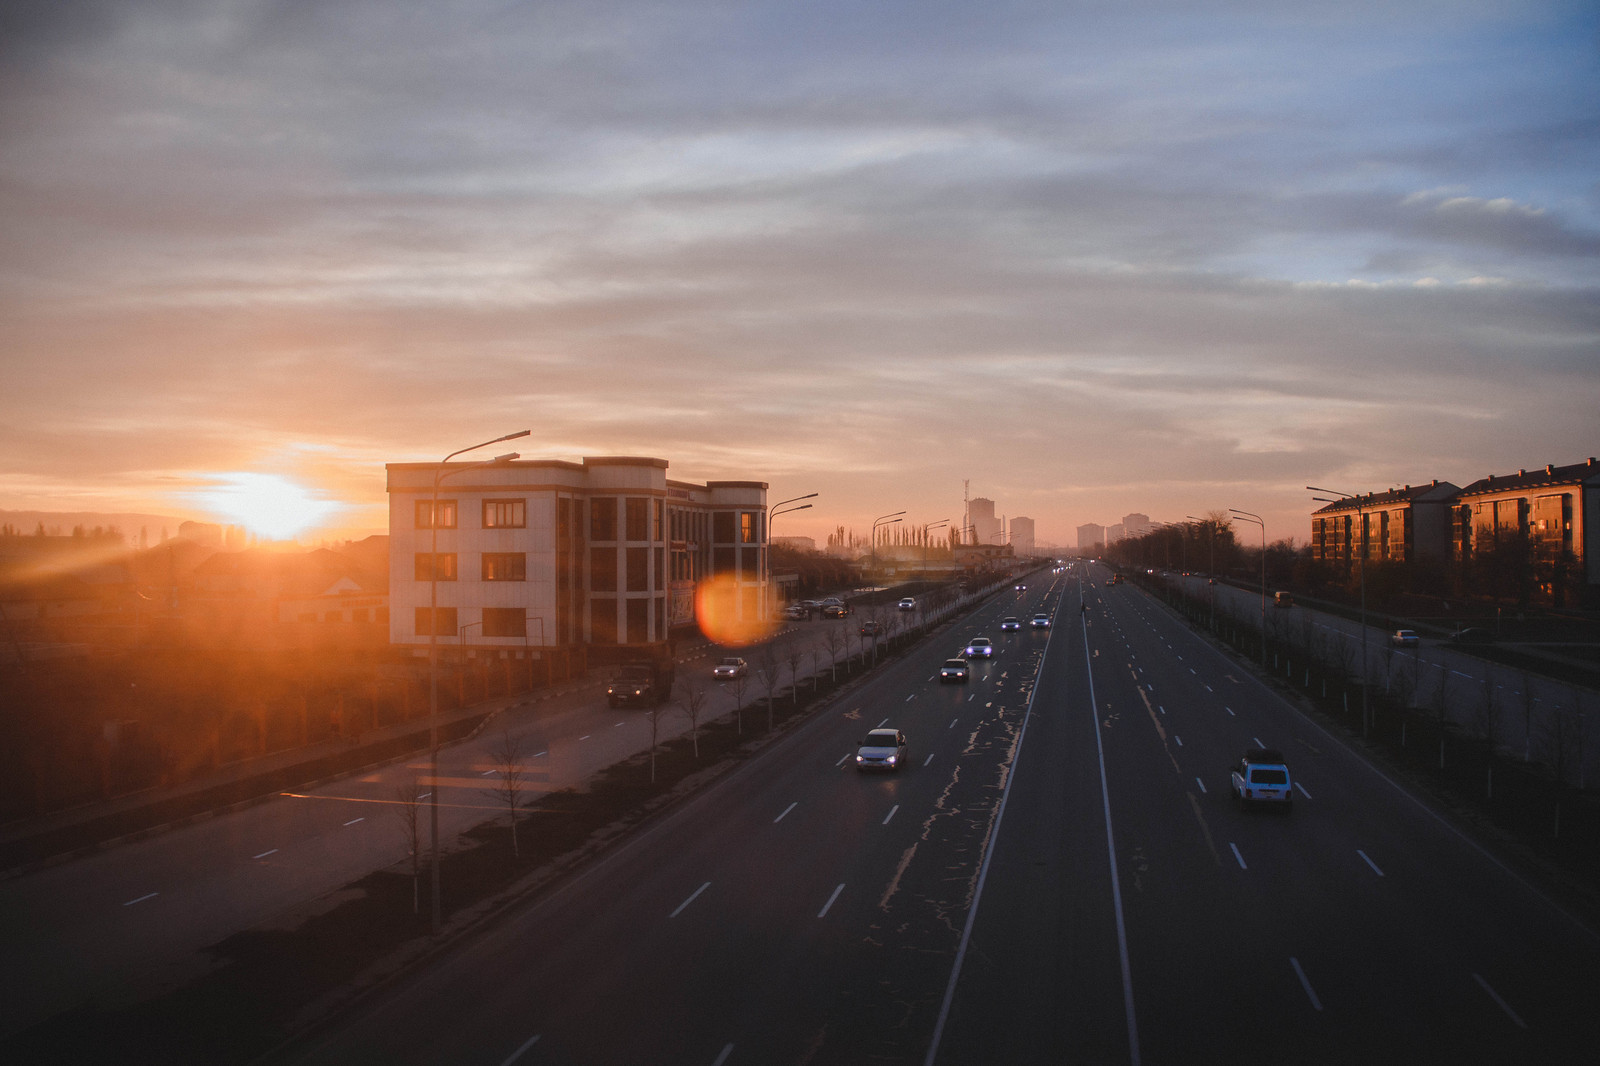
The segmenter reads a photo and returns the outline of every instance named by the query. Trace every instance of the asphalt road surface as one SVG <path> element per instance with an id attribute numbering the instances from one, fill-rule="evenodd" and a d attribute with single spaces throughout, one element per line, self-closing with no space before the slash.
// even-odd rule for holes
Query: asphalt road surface
<path id="1" fill-rule="evenodd" d="M 1024 592 L 1005 594 L 950 626 L 626 845 L 364 1005 L 291 1056 L 304 1063 L 662 1064 L 825 1063 L 1567 1062 L 1595 1045 L 1600 939 L 1197 637 L 1145 594 L 1083 567 Z M 1292 762 L 1297 790 L 1293 813 L 1236 810 L 1228 794 L 1228 767 L 1250 746 L 1279 747 Z M 881 723 L 907 731 L 912 755 L 900 773 L 867 776 L 851 768 L 855 741 Z M 998 645 L 966 685 L 940 685 L 937 665 L 980 632 Z M 1053 629 L 1001 633 L 1000 617 L 1052 611 Z"/>

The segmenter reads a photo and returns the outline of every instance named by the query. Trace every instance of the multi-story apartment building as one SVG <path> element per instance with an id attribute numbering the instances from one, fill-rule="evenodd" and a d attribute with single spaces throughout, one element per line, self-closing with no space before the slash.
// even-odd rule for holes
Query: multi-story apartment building
<path id="1" fill-rule="evenodd" d="M 1018 557 L 1031 556 L 1035 550 L 1035 522 L 1032 518 L 1019 516 L 1009 519 L 1009 541 Z"/>
<path id="2" fill-rule="evenodd" d="M 1103 551 L 1107 540 L 1106 527 L 1093 523 L 1088 523 L 1077 527 L 1077 547 L 1082 552 L 1097 554 Z"/>
<path id="3" fill-rule="evenodd" d="M 1460 489 L 1454 501 L 1452 535 L 1455 561 L 1461 568 L 1471 567 L 1474 558 L 1504 546 L 1526 547 L 1529 563 L 1541 592 L 1558 604 L 1564 602 L 1569 589 L 1586 601 L 1600 600 L 1600 463 L 1592 456 L 1582 463 L 1519 471 L 1512 475 L 1491 475 Z"/>
<path id="4" fill-rule="evenodd" d="M 713 575 L 732 589 L 726 600 L 739 621 L 753 622 L 762 616 L 767 578 L 766 483 L 751 481 L 681 482 L 667 478 L 667 460 L 636 457 L 587 457 L 580 462 L 541 460 L 477 463 L 395 463 L 387 466 L 390 507 L 390 643 L 425 647 L 432 632 L 441 642 L 505 648 L 642 645 L 664 642 L 674 630 L 695 624 L 695 590 Z"/>
<path id="5" fill-rule="evenodd" d="M 1429 557 L 1442 564 L 1450 558 L 1450 509 L 1459 487 L 1436 479 L 1429 484 L 1401 488 L 1330 502 L 1312 514 L 1311 552 L 1314 559 L 1350 569 L 1363 557 L 1367 562 L 1412 562 Z"/>

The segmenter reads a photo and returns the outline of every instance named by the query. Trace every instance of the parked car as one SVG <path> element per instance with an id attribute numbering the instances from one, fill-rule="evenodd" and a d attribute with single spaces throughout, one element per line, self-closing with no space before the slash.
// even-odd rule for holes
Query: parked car
<path id="1" fill-rule="evenodd" d="M 729 680 L 745 676 L 747 672 L 747 662 L 741 658 L 733 657 L 724 657 L 714 666 L 713 673 L 714 677 L 719 680 Z"/>
<path id="2" fill-rule="evenodd" d="M 859 770 L 876 769 L 898 770 L 904 763 L 907 752 L 907 742 L 904 734 L 897 729 L 882 728 L 870 730 L 860 743 L 856 757 L 856 765 Z"/>
<path id="3" fill-rule="evenodd" d="M 1011 631 L 1020 630 L 1021 626 L 1020 619 L 1015 616 L 1006 616 L 1000 624 L 1001 631 Z"/>
<path id="4" fill-rule="evenodd" d="M 798 605 L 792 605 L 783 609 L 782 613 L 782 617 L 787 620 L 803 620 L 808 619 L 809 615 L 805 608 Z"/>
<path id="5" fill-rule="evenodd" d="M 946 660 L 940 669 L 939 679 L 941 683 L 952 682 L 966 682 L 969 678 L 969 668 L 967 663 L 964 659 L 955 658 Z"/>
<path id="6" fill-rule="evenodd" d="M 969 659 L 977 657 L 989 658 L 993 657 L 993 645 L 989 638 L 983 636 L 973 637 L 965 647 L 965 656 Z"/>
<path id="7" fill-rule="evenodd" d="M 1256 748 L 1247 750 L 1238 764 L 1231 769 L 1230 786 L 1233 797 L 1243 806 L 1255 803 L 1270 803 L 1291 810 L 1293 802 L 1293 792 L 1290 772 L 1282 753 L 1274 749 Z"/>
<path id="8" fill-rule="evenodd" d="M 1049 614 L 1040 612 L 1034 615 L 1030 623 L 1032 628 L 1041 629 L 1048 629 L 1051 625 L 1051 620 Z"/>
<path id="9" fill-rule="evenodd" d="M 1495 635 L 1488 629 L 1469 627 L 1458 630 L 1449 637 L 1450 642 L 1458 644 L 1490 644 L 1495 642 Z"/>
<path id="10" fill-rule="evenodd" d="M 1390 639 L 1391 644 L 1398 647 L 1415 646 L 1420 643 L 1419 638 L 1415 631 L 1408 629 L 1398 629 L 1391 634 Z"/>
<path id="11" fill-rule="evenodd" d="M 897 605 L 898 609 L 904 611 L 914 610 L 917 606 L 915 598 L 910 597 L 905 597 L 900 599 Z"/>

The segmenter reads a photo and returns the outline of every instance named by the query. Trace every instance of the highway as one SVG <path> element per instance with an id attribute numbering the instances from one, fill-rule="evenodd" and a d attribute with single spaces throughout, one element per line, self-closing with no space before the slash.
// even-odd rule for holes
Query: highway
<path id="1" fill-rule="evenodd" d="M 993 600 L 954 622 L 698 796 L 583 871 L 382 993 L 288 1058 L 303 1063 L 878 1063 L 1062 1063 L 1566 1061 L 1600 1035 L 1589 1000 L 1600 983 L 1600 943 L 1595 934 L 1204 642 L 1137 588 L 1103 586 L 1106 570 L 1084 569 Z M 1247 746 L 1285 750 L 1299 789 L 1292 814 L 1234 809 L 1226 771 Z M 863 776 L 849 767 L 854 741 L 880 723 L 907 731 L 912 757 L 899 775 Z M 964 685 L 939 685 L 937 665 L 979 632 L 995 638 L 998 653 Z M 999 617 L 1053 611 L 1052 630 L 1000 633 Z"/>

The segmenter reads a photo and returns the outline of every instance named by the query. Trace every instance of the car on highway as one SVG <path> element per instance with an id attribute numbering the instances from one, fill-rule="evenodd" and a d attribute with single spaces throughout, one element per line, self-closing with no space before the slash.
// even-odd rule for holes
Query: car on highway
<path id="1" fill-rule="evenodd" d="M 1019 583 L 1014 586 L 1015 591 L 1026 591 L 1028 586 L 1024 583 Z"/>
<path id="2" fill-rule="evenodd" d="M 969 666 L 965 659 L 958 658 L 946 659 L 940 669 L 939 676 L 940 683 L 955 682 L 966 682 L 969 678 Z"/>
<path id="3" fill-rule="evenodd" d="M 1242 806 L 1260 803 L 1276 805 L 1286 809 L 1292 808 L 1293 798 L 1291 775 L 1283 754 L 1276 749 L 1254 748 L 1246 750 L 1239 763 L 1230 770 L 1230 786 L 1233 797 Z"/>
<path id="4" fill-rule="evenodd" d="M 824 602 L 821 612 L 823 618 L 832 618 L 836 619 L 845 617 L 850 613 L 850 608 L 841 602 L 831 603 Z"/>
<path id="5" fill-rule="evenodd" d="M 724 657 L 713 667 L 713 676 L 719 680 L 730 680 L 746 676 L 748 667 L 746 661 L 737 657 Z"/>
<path id="6" fill-rule="evenodd" d="M 874 637 L 883 634 L 885 630 L 882 624 L 874 620 L 868 620 L 859 627 L 859 632 L 862 637 Z"/>
<path id="7" fill-rule="evenodd" d="M 1408 629 L 1398 629 L 1391 634 L 1390 639 L 1391 644 L 1398 647 L 1415 646 L 1420 643 L 1419 638 L 1415 631 Z"/>
<path id="8" fill-rule="evenodd" d="M 808 610 L 798 605 L 792 605 L 783 609 L 782 616 L 785 620 L 806 620 L 809 616 Z"/>
<path id="9" fill-rule="evenodd" d="M 1048 629 L 1051 625 L 1051 620 L 1049 614 L 1040 612 L 1034 615 L 1030 623 L 1031 627 L 1037 629 Z"/>
<path id="10" fill-rule="evenodd" d="M 1495 635 L 1488 629 L 1469 627 L 1458 630 L 1449 637 L 1450 643 L 1461 644 L 1490 644 L 1495 642 Z"/>
<path id="11" fill-rule="evenodd" d="M 917 606 L 916 601 L 913 597 L 904 597 L 899 600 L 897 607 L 899 610 L 906 611 L 914 610 Z"/>
<path id="12" fill-rule="evenodd" d="M 1000 628 L 1003 631 L 1011 631 L 1020 630 L 1021 626 L 1021 620 L 1015 616 L 1007 616 L 1001 621 Z"/>
<path id="13" fill-rule="evenodd" d="M 903 765 L 907 752 L 907 742 L 904 734 L 897 729 L 880 728 L 869 731 L 859 745 L 855 760 L 858 770 L 880 769 L 897 770 Z"/>
<path id="14" fill-rule="evenodd" d="M 978 657 L 989 658 L 993 657 L 993 647 L 992 642 L 989 638 L 982 636 L 971 638 L 965 648 L 965 657 L 969 659 Z"/>

